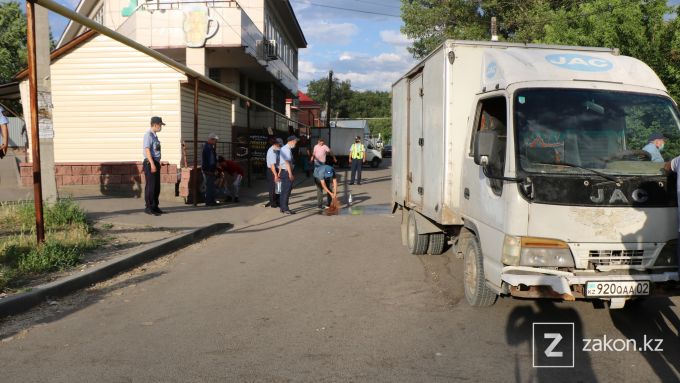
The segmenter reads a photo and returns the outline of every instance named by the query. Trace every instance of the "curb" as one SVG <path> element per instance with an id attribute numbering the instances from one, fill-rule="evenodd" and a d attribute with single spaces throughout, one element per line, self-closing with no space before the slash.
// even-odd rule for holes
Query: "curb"
<path id="1" fill-rule="evenodd" d="M 158 241 L 145 245 L 141 248 L 126 254 L 121 255 L 91 269 L 38 286 L 27 292 L 14 295 L 0 300 L 0 318 L 20 313 L 44 302 L 49 297 L 62 296 L 108 279 L 118 274 L 159 257 L 179 250 L 192 244 L 208 238 L 213 235 L 231 228 L 233 225 L 226 223 L 217 223 L 181 234 L 174 237 Z"/>

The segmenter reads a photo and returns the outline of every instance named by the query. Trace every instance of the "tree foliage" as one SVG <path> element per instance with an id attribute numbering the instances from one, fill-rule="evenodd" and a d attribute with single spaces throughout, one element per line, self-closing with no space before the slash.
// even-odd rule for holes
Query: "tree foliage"
<path id="1" fill-rule="evenodd" d="M 8 82 L 17 73 L 25 67 L 27 61 L 26 50 L 26 19 L 18 3 L 12 2 L 0 4 L 0 84 Z"/>
<path id="2" fill-rule="evenodd" d="M 677 14 L 679 7 L 670 7 L 665 0 L 512 0 L 493 0 L 489 1 L 471 0 L 402 0 L 402 17 L 405 24 L 401 31 L 415 41 L 409 49 L 416 58 L 422 58 L 446 39 L 489 40 L 491 17 L 497 17 L 499 38 L 504 41 L 569 45 L 617 47 L 624 54 L 643 60 L 655 70 L 676 100 L 680 100 L 680 21 L 671 15 Z"/>
<path id="3" fill-rule="evenodd" d="M 332 92 L 331 115 L 332 118 L 382 118 L 368 121 L 372 136 L 380 133 L 384 140 L 388 140 L 391 136 L 391 98 L 389 92 L 377 91 L 356 91 L 351 89 L 351 82 L 347 80 L 341 81 L 335 78 L 333 82 Z M 328 98 L 327 99 L 328 78 L 323 78 L 309 82 L 307 94 L 324 108 Z"/>

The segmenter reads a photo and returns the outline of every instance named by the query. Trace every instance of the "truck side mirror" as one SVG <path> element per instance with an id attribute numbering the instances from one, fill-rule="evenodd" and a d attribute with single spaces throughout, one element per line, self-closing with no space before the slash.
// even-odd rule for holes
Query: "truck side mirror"
<path id="1" fill-rule="evenodd" d="M 480 131 L 475 135 L 474 150 L 474 163 L 485 167 L 490 165 L 497 164 L 499 160 L 498 155 L 498 150 L 499 140 L 497 132 L 490 130 L 483 130 L 485 131 Z"/>

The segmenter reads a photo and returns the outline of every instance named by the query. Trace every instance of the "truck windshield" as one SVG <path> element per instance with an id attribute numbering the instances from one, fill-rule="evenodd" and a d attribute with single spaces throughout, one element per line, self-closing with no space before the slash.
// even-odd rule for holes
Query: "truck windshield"
<path id="1" fill-rule="evenodd" d="M 595 90 L 539 88 L 518 90 L 514 97 L 514 121 L 519 163 L 522 170 L 529 173 L 558 174 L 588 174 L 588 168 L 609 175 L 649 176 L 662 174 L 663 162 L 680 155 L 680 120 L 676 106 L 669 98 L 657 95 Z"/>

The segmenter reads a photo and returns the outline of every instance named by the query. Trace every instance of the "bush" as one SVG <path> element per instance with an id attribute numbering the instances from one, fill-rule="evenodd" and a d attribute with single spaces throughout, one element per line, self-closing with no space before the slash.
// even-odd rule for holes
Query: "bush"
<path id="1" fill-rule="evenodd" d="M 17 265 L 17 269 L 23 273 L 41 273 L 66 269 L 75 266 L 80 262 L 83 250 L 76 246 L 65 245 L 55 240 L 49 240 L 39 247 L 31 249 L 31 251 L 22 255 L 19 259 Z"/>
<path id="2" fill-rule="evenodd" d="M 93 236 L 92 227 L 88 224 L 85 212 L 73 200 L 65 199 L 45 206 L 44 214 L 46 234 L 46 242 L 40 246 L 36 246 L 35 229 L 35 213 L 34 205 L 29 202 L 12 205 L 0 205 L 0 280 L 0 291 L 10 287 L 15 287 L 36 274 L 62 270 L 73 267 L 80 263 L 83 256 L 87 251 L 95 248 L 101 244 L 102 240 Z"/>

